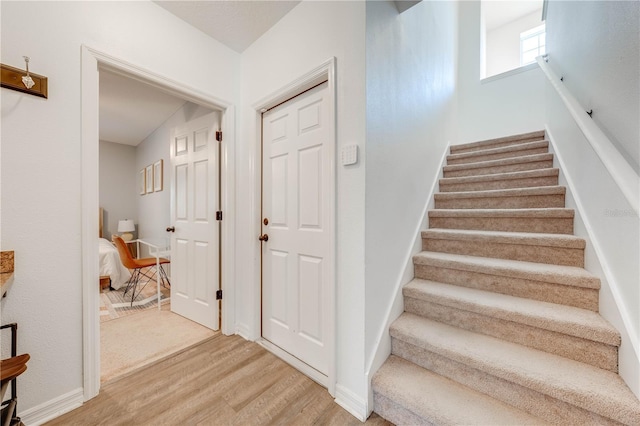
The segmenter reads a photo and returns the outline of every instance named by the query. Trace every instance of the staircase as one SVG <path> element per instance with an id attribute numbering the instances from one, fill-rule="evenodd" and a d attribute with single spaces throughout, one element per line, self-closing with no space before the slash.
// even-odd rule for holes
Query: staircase
<path id="1" fill-rule="evenodd" d="M 565 188 L 558 186 L 558 169 L 553 168 L 553 158 L 543 131 L 451 147 L 439 192 L 434 196 L 435 210 L 429 211 L 429 229 L 422 232 L 423 250 L 414 257 L 415 279 L 403 288 L 405 312 L 391 325 L 392 354 L 372 379 L 375 413 L 398 425 L 439 424 L 523 425 L 528 424 L 615 424 L 640 425 L 640 403 L 618 375 L 619 333 L 598 314 L 599 279 L 583 269 L 585 241 L 572 235 L 574 211 L 565 208 Z"/>

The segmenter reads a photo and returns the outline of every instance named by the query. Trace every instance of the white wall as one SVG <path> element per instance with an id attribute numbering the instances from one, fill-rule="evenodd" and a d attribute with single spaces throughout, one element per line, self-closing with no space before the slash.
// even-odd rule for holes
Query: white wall
<path id="1" fill-rule="evenodd" d="M 237 270 L 237 322 L 239 332 L 251 338 L 259 338 L 260 332 L 259 242 L 256 237 L 260 234 L 259 183 L 259 117 L 252 105 L 320 65 L 332 57 L 337 57 L 337 153 L 343 145 L 356 144 L 360 147 L 360 163 L 354 166 L 337 166 L 337 227 L 336 231 L 337 251 L 337 389 L 353 396 L 355 401 L 364 404 L 367 397 L 367 386 L 364 379 L 364 259 L 365 107 L 365 2 L 311 2 L 303 1 L 242 54 L 242 99 L 241 122 L 238 148 L 237 181 L 238 229 L 236 255 L 244 260 Z"/>
<path id="2" fill-rule="evenodd" d="M 462 143 L 544 129 L 544 90 L 545 78 L 538 68 L 492 80 L 480 81 L 481 44 L 480 1 L 459 1 L 459 30 L 458 103 L 458 143 Z"/>
<path id="3" fill-rule="evenodd" d="M 546 88 L 547 128 L 552 138 L 557 157 L 562 167 L 562 176 L 571 189 L 566 205 L 576 209 L 580 216 L 576 221 L 575 234 L 587 238 L 589 243 L 585 252 L 585 268 L 601 277 L 600 313 L 621 332 L 622 340 L 619 356 L 620 374 L 635 393 L 640 397 L 640 260 L 640 220 L 637 212 L 629 203 L 582 132 L 578 127 L 552 86 L 548 84 Z M 606 2 L 606 8 L 598 2 L 551 2 L 547 17 L 547 33 L 553 42 L 548 45 L 553 52 L 550 62 L 556 69 L 564 66 L 566 88 L 581 101 L 597 93 L 602 96 L 598 101 L 603 108 L 599 110 L 604 125 L 618 124 L 617 119 L 607 120 L 612 113 L 626 115 L 635 109 L 637 115 L 638 89 L 638 6 L 629 8 L 624 2 Z M 615 52 L 604 52 L 596 48 L 594 52 L 585 53 L 586 45 L 591 39 L 594 46 L 600 46 L 599 37 L 618 40 L 621 44 L 607 46 Z M 616 133 L 621 136 L 630 135 L 639 128 L 637 117 L 629 123 L 625 123 L 621 129 L 616 128 Z M 587 22 L 594 34 L 594 41 L 582 28 Z M 621 91 L 636 87 L 636 95 L 629 96 Z M 609 69 L 605 70 L 594 58 L 603 58 Z M 587 94 L 579 83 L 590 81 Z M 628 184 L 634 185 L 636 192 L 640 191 L 639 179 Z M 635 41 L 627 39 L 631 32 L 636 31 Z M 635 28 L 629 28 L 626 23 L 636 22 Z M 624 84 L 617 83 L 620 78 Z"/>
<path id="4" fill-rule="evenodd" d="M 163 191 L 142 195 L 135 195 L 139 221 L 136 221 L 139 236 L 150 238 L 163 237 L 167 236 L 166 228 L 171 225 L 170 218 L 170 182 L 169 178 L 170 166 L 170 132 L 171 128 L 178 126 L 212 112 L 213 111 L 207 108 L 188 102 L 177 111 L 138 145 L 136 150 L 135 165 L 136 172 L 163 159 Z"/>
<path id="5" fill-rule="evenodd" d="M 117 234 L 118 220 L 131 219 L 138 224 L 137 189 L 136 181 L 137 173 L 135 159 L 137 147 L 105 141 L 100 141 L 99 152 L 100 205 L 104 210 L 104 216 L 103 237 L 110 240 L 112 234 Z"/>
<path id="6" fill-rule="evenodd" d="M 547 18 L 547 51 L 550 57 L 549 64 L 557 74 L 564 77 L 564 83 L 586 110 L 593 110 L 593 119 L 618 148 L 638 173 L 640 162 L 640 82 L 638 76 L 640 68 L 640 1 L 592 1 L 586 2 L 554 1 L 549 3 Z"/>
<path id="7" fill-rule="evenodd" d="M 430 198 L 430 190 L 441 166 L 440 162 L 448 144 L 455 139 L 454 119 L 455 115 L 457 64 L 457 2 L 421 2 L 399 15 L 393 1 L 367 2 L 366 53 L 367 76 L 366 209 L 365 259 L 366 271 L 365 311 L 366 317 L 365 351 L 369 365 L 381 338 L 388 340 L 387 316 L 391 303 L 397 295 L 406 263 L 411 263 L 411 251 L 418 229 L 424 220 L 425 206 Z M 382 350 L 385 359 L 389 353 Z M 374 362 L 372 373 L 377 369 Z"/>
<path id="8" fill-rule="evenodd" d="M 627 382 L 636 395 L 640 395 L 640 313 L 637 308 L 640 304 L 640 220 L 589 143 L 575 123 L 554 89 L 550 85 L 547 89 L 547 130 L 552 139 L 556 156 L 557 167 L 561 167 L 561 184 L 568 187 L 567 207 L 576 209 L 577 215 L 573 233 L 588 240 L 585 252 L 585 269 L 601 277 L 600 304 L 600 314 L 622 333 L 622 343 L 619 355 L 620 374 Z M 640 190 L 636 181 L 636 191 Z"/>
<path id="9" fill-rule="evenodd" d="M 541 9 L 501 26 L 487 31 L 485 51 L 486 53 L 486 77 L 491 76 L 520 67 L 520 34 L 542 24 L 541 16 L 543 11 Z"/>
<path id="10" fill-rule="evenodd" d="M 1 62 L 20 67 L 24 64 L 22 55 L 30 55 L 30 70 L 49 77 L 49 99 L 42 99 L 2 88 L 1 248 L 16 250 L 16 276 L 11 295 L 2 302 L 2 323 L 17 321 L 20 327 L 19 351 L 31 353 L 28 370 L 20 379 L 20 411 L 30 413 L 48 409 L 57 397 L 82 398 L 82 287 L 98 285 L 97 281 L 84 283 L 81 279 L 81 45 L 86 44 L 96 49 L 228 101 L 237 102 L 239 89 L 239 55 L 150 2 L 46 2 L 1 2 Z"/>

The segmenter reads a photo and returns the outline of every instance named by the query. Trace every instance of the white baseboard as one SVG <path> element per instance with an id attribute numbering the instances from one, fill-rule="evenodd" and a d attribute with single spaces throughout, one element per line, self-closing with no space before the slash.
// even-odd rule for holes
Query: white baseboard
<path id="1" fill-rule="evenodd" d="M 82 406 L 84 399 L 84 391 L 82 387 L 57 397 L 51 400 L 29 409 L 18 413 L 23 423 L 28 426 L 35 426 L 40 425 L 74 409 Z"/>
<path id="2" fill-rule="evenodd" d="M 368 414 L 367 401 L 359 397 L 350 390 L 339 384 L 336 384 L 336 393 L 335 402 L 359 420 L 363 422 L 367 420 Z"/>
<path id="3" fill-rule="evenodd" d="M 243 324 L 237 324 L 236 327 L 236 334 L 237 334 L 242 337 L 246 340 L 250 341 L 254 340 L 250 338 L 250 334 L 249 327 Z"/>

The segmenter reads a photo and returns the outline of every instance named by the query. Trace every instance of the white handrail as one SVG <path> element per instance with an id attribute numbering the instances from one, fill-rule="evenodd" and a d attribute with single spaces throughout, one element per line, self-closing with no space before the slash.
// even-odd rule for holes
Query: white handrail
<path id="1" fill-rule="evenodd" d="M 578 126 L 601 160 L 609 173 L 616 183 L 634 211 L 638 214 L 640 201 L 640 193 L 638 186 L 639 176 L 610 140 L 591 118 L 577 100 L 569 91 L 557 75 L 548 64 L 543 56 L 536 57 L 537 62 L 562 100 Z"/>

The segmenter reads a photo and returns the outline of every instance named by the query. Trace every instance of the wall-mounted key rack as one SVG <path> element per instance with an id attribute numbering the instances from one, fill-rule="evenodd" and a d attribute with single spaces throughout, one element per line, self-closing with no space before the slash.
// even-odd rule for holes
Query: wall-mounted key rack
<path id="1" fill-rule="evenodd" d="M 48 81 L 47 77 L 29 72 L 29 58 L 25 57 L 26 70 L 22 70 L 5 64 L 0 64 L 1 72 L 1 87 L 18 91 L 40 97 L 48 98 Z"/>

